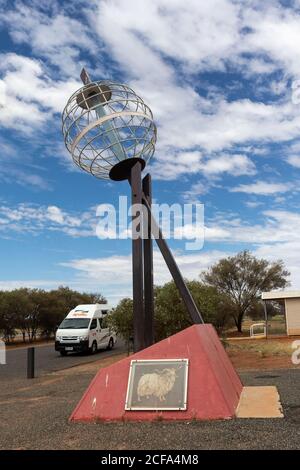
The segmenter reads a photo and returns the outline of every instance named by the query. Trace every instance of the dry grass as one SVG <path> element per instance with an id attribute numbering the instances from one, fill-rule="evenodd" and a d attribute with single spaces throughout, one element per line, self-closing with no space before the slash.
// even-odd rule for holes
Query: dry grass
<path id="1" fill-rule="evenodd" d="M 234 352 L 250 352 L 255 353 L 261 357 L 288 356 L 290 357 L 293 351 L 292 344 L 296 338 L 291 338 L 262 339 L 258 340 L 248 339 L 237 341 L 239 340 L 229 340 L 225 341 L 225 345 L 226 349 L 229 353 Z"/>

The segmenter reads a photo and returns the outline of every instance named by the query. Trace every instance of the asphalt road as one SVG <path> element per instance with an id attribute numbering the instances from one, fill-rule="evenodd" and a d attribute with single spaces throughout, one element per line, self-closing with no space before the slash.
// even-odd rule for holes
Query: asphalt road
<path id="1" fill-rule="evenodd" d="M 37 346 L 35 349 L 35 374 L 37 378 L 45 373 L 56 371 L 85 363 L 92 362 L 111 355 L 120 353 L 126 350 L 124 343 L 119 338 L 112 351 L 102 350 L 98 351 L 95 355 L 84 354 L 80 353 L 70 353 L 65 357 L 60 356 L 60 354 L 54 350 L 54 344 L 49 345 Z M 27 348 L 19 348 L 6 351 L 6 365 L 0 364 L 0 379 L 21 378 L 25 378 L 27 375 Z"/>

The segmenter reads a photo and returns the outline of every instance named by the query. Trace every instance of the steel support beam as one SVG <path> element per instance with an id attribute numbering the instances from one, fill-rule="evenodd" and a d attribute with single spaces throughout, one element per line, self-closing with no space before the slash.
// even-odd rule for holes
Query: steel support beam
<path id="1" fill-rule="evenodd" d="M 145 319 L 145 347 L 152 345 L 154 342 L 154 298 L 153 275 L 153 248 L 151 228 L 151 217 L 149 217 L 148 210 L 146 213 L 148 216 L 145 221 L 143 245 L 144 263 L 144 303 L 145 313 L 144 311 Z M 143 193 L 151 209 L 152 199 L 152 192 L 151 175 L 147 174 L 143 179 L 142 184 Z"/>
<path id="2" fill-rule="evenodd" d="M 133 315 L 134 337 L 134 353 L 145 348 L 145 328 L 144 307 L 143 284 L 144 280 L 143 269 L 143 250 L 142 227 L 139 227 L 139 236 L 132 236 L 132 259 L 133 281 Z M 132 199 L 132 205 L 139 204 L 142 208 L 142 181 L 141 176 L 142 166 L 138 160 L 137 163 L 131 168 L 130 175 L 130 180 Z M 137 216 L 133 215 L 132 222 L 134 223 Z M 142 219 L 142 214 L 139 214 L 140 224 Z"/>

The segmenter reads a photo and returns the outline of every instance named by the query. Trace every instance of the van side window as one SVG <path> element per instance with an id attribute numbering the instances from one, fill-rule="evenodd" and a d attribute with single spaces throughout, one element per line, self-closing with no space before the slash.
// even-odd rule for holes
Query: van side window
<path id="1" fill-rule="evenodd" d="M 100 327 L 102 330 L 103 326 L 103 320 L 101 317 L 99 320 Z"/>
<path id="2" fill-rule="evenodd" d="M 90 328 L 91 330 L 97 328 L 97 319 L 93 319 L 91 323 Z"/>

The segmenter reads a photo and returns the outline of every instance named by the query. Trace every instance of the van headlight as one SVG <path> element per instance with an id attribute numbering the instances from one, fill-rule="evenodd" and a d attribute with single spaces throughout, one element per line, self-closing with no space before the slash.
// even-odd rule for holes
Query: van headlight
<path id="1" fill-rule="evenodd" d="M 56 335 L 56 339 L 57 341 L 61 341 L 62 340 L 62 336 L 60 335 Z"/>
<path id="2" fill-rule="evenodd" d="M 83 335 L 85 336 L 81 336 L 80 339 L 79 337 L 80 341 L 85 341 L 89 339 L 89 336 L 87 335 Z"/>

